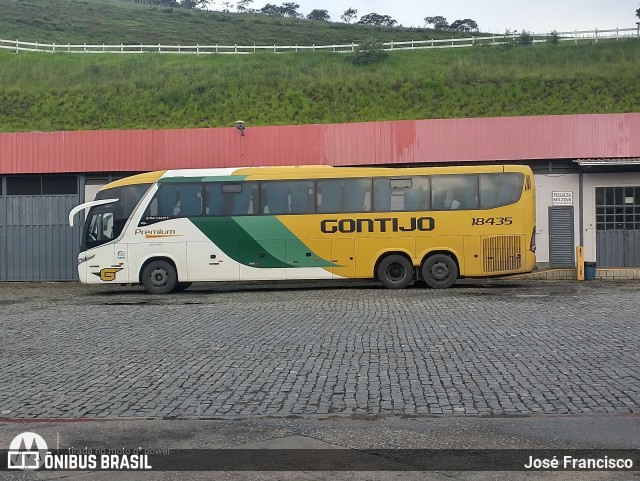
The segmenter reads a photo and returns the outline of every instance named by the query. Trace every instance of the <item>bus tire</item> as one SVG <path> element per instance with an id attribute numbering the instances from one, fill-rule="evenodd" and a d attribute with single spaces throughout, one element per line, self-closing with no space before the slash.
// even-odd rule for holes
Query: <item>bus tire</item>
<path id="1" fill-rule="evenodd" d="M 176 292 L 181 292 L 189 288 L 192 284 L 191 282 L 177 282 L 176 286 L 173 291 Z"/>
<path id="2" fill-rule="evenodd" d="M 142 275 L 142 283 L 148 292 L 154 294 L 166 294 L 171 292 L 177 286 L 177 273 L 175 267 L 168 262 L 161 260 L 157 260 L 151 262 L 145 266 Z"/>
<path id="3" fill-rule="evenodd" d="M 455 260 L 451 257 L 445 254 L 434 254 L 425 260 L 422 267 L 422 275 L 423 279 L 429 287 L 441 289 L 450 287 L 457 279 L 459 271 Z"/>
<path id="4" fill-rule="evenodd" d="M 407 287 L 413 279 L 414 268 L 411 262 L 405 257 L 401 255 L 389 255 L 380 262 L 377 269 L 377 276 L 384 287 L 391 289 L 401 289 Z"/>

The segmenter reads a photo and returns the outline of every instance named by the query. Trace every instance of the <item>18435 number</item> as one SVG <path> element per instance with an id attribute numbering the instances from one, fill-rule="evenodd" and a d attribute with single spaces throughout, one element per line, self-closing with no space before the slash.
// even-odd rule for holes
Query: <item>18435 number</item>
<path id="1" fill-rule="evenodd" d="M 472 217 L 472 225 L 476 226 L 487 225 L 493 225 L 497 226 L 504 225 L 512 225 L 513 221 L 512 217 L 490 217 L 486 218 L 478 217 Z"/>

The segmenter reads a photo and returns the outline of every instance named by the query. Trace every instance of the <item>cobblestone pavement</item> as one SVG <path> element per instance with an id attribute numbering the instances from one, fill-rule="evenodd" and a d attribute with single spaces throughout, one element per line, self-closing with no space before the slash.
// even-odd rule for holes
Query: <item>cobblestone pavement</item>
<path id="1" fill-rule="evenodd" d="M 537 281 L 495 281 L 472 283 L 441 291 L 415 287 L 396 292 L 370 284 L 328 284 L 197 286 L 179 295 L 151 296 L 137 288 L 91 288 L 74 284 L 0 284 L 0 418 L 152 417 L 223 418 L 262 415 L 398 414 L 409 415 L 501 415 L 587 413 L 639 413 L 640 405 L 640 282 L 596 281 L 590 283 Z"/>

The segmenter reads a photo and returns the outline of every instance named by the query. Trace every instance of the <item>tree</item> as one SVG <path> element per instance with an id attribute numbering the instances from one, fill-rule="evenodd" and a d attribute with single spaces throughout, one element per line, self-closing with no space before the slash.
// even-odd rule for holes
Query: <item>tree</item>
<path id="1" fill-rule="evenodd" d="M 449 25 L 449 29 L 464 32 L 476 32 L 479 30 L 478 25 L 474 20 L 470 19 L 464 19 L 460 20 L 456 20 Z"/>
<path id="2" fill-rule="evenodd" d="M 382 15 L 375 13 L 371 13 L 361 17 L 357 23 L 362 24 L 382 26 L 389 26 L 391 27 L 398 23 L 388 15 Z"/>
<path id="3" fill-rule="evenodd" d="M 282 12 L 280 7 L 274 4 L 267 3 L 265 6 L 260 9 L 260 13 L 270 16 L 284 16 Z"/>
<path id="4" fill-rule="evenodd" d="M 280 7 L 282 14 L 282 16 L 286 17 L 297 18 L 301 18 L 304 16 L 297 11 L 300 7 L 300 5 L 296 3 L 292 2 L 285 2 Z"/>
<path id="5" fill-rule="evenodd" d="M 357 10 L 353 8 L 350 7 L 342 14 L 341 19 L 346 23 L 351 23 L 351 21 L 355 19 L 357 15 Z"/>
<path id="6" fill-rule="evenodd" d="M 194 9 L 206 9 L 207 6 L 209 2 L 209 0 L 181 0 L 180 5 L 182 7 Z"/>
<path id="7" fill-rule="evenodd" d="M 307 15 L 307 19 L 313 20 L 328 21 L 330 20 L 330 15 L 329 15 L 327 10 L 323 9 L 314 9 Z"/>
<path id="8" fill-rule="evenodd" d="M 239 0 L 236 4 L 236 11 L 239 13 L 246 13 L 249 9 L 249 5 L 254 2 L 252 1 L 254 0 Z"/>
<path id="9" fill-rule="evenodd" d="M 433 17 L 425 17 L 424 20 L 427 25 L 432 25 L 435 30 L 449 30 L 449 25 L 445 17 L 441 16 L 435 16 Z"/>
<path id="10" fill-rule="evenodd" d="M 636 18 L 637 16 L 640 20 L 640 8 L 638 8 L 635 13 L 636 13 Z"/>

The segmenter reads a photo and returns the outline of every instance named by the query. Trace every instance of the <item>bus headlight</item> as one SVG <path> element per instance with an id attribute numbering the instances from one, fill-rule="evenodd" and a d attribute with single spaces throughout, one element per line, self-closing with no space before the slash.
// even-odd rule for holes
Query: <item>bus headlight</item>
<path id="1" fill-rule="evenodd" d="M 78 265 L 79 265 L 95 257 L 95 254 L 91 254 L 83 257 L 79 257 L 78 260 Z"/>

